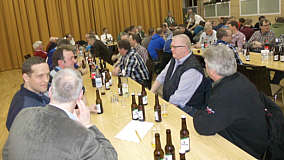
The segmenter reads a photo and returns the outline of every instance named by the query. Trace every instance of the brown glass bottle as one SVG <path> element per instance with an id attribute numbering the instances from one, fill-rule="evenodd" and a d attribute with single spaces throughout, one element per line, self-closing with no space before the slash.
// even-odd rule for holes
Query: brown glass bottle
<path id="1" fill-rule="evenodd" d="M 86 67 L 85 61 L 83 59 L 82 61 L 82 68 L 85 69 Z"/>
<path id="2" fill-rule="evenodd" d="M 159 98 L 157 92 L 155 95 L 155 104 L 154 108 L 155 120 L 157 122 L 161 122 L 162 121 L 161 114 L 161 107 L 159 103 Z"/>
<path id="3" fill-rule="evenodd" d="M 139 116 L 138 120 L 141 121 L 145 121 L 145 111 L 144 106 L 142 100 L 142 96 L 140 93 L 138 96 L 139 103 L 138 106 L 138 116 L 139 114 L 138 118 Z"/>
<path id="4" fill-rule="evenodd" d="M 105 74 L 105 88 L 106 90 L 110 90 L 110 81 L 109 83 L 110 79 L 110 75 L 108 71 L 106 69 Z"/>
<path id="5" fill-rule="evenodd" d="M 122 77 L 118 76 L 118 92 L 119 96 L 122 96 L 123 95 L 122 88 L 121 78 Z"/>
<path id="6" fill-rule="evenodd" d="M 163 160 L 164 158 L 164 153 L 161 147 L 160 138 L 160 137 L 159 133 L 155 133 L 155 147 L 156 145 L 154 152 L 154 160 Z"/>
<path id="7" fill-rule="evenodd" d="M 180 148 L 183 149 L 187 152 L 189 152 L 190 149 L 190 145 L 189 132 L 187 128 L 186 122 L 186 118 L 183 114 L 181 117 L 182 123 L 182 127 L 180 131 L 180 146 L 181 144 Z"/>
<path id="8" fill-rule="evenodd" d="M 142 85 L 142 91 L 141 92 L 143 105 L 147 105 L 148 103 L 147 93 L 145 89 L 145 87 L 146 86 Z"/>
<path id="9" fill-rule="evenodd" d="M 186 152 L 182 149 L 181 148 L 179 152 L 180 158 L 180 160 L 186 160 L 185 153 Z"/>
<path id="10" fill-rule="evenodd" d="M 132 120 L 138 120 L 139 116 L 138 118 L 138 107 L 136 103 L 135 96 L 134 92 L 133 94 L 132 92 L 132 101 L 131 108 Z"/>
<path id="11" fill-rule="evenodd" d="M 246 59 L 246 61 L 250 61 L 250 53 L 249 48 L 248 46 L 245 54 L 246 55 L 244 55 Z"/>
<path id="12" fill-rule="evenodd" d="M 274 61 L 279 61 L 280 59 L 280 46 L 279 45 L 275 45 L 274 49 L 273 58 Z"/>
<path id="13" fill-rule="evenodd" d="M 172 130 L 168 129 L 166 131 L 167 138 L 167 142 L 165 148 L 165 160 L 175 160 L 175 148 L 172 143 L 171 135 L 171 131 Z"/>
<path id="14" fill-rule="evenodd" d="M 100 97 L 99 89 L 96 89 L 96 109 L 98 114 L 102 114 L 103 113 L 103 109 L 102 100 Z"/>
<path id="15" fill-rule="evenodd" d="M 282 45 L 280 51 L 280 61 L 283 62 L 284 62 L 284 45 Z"/>

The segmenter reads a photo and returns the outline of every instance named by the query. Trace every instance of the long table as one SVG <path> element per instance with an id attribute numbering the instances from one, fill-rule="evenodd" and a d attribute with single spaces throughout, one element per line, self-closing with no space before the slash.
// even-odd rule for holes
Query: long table
<path id="1" fill-rule="evenodd" d="M 284 62 L 277 61 L 273 61 L 273 57 L 272 54 L 268 54 L 270 55 L 266 58 L 263 58 L 260 53 L 250 52 L 250 61 L 246 61 L 245 56 L 241 53 L 239 53 L 239 55 L 243 63 L 246 64 L 257 66 L 265 66 L 269 69 L 273 70 L 284 71 Z M 192 49 L 193 53 L 197 55 L 202 55 L 202 50 L 200 49 Z"/>
<path id="2" fill-rule="evenodd" d="M 180 148 L 179 135 L 181 127 L 181 115 L 186 115 L 187 125 L 190 135 L 190 146 L 191 150 L 186 155 L 186 159 L 206 160 L 210 159 L 215 160 L 234 159 L 238 160 L 243 159 L 249 160 L 255 158 L 253 157 L 236 146 L 219 135 L 209 136 L 201 136 L 194 129 L 192 117 L 188 115 L 173 105 L 160 98 L 160 104 L 167 104 L 168 117 L 163 117 L 162 122 L 158 123 L 154 121 L 154 94 L 147 89 L 148 101 L 148 105 L 145 106 L 146 116 L 146 121 L 154 123 L 154 127 L 159 128 L 160 131 L 161 143 L 163 150 L 166 143 L 166 129 L 171 129 L 172 141 L 175 148 L 176 159 L 179 159 L 179 154 L 178 152 Z M 113 77 L 113 85 L 111 86 L 111 90 L 106 91 L 106 95 L 102 95 L 104 114 L 92 114 L 91 117 L 92 123 L 96 125 L 108 140 L 109 139 L 117 151 L 119 160 L 149 160 L 154 159 L 153 155 L 154 149 L 151 142 L 153 141 L 151 130 L 145 136 L 140 143 L 126 141 L 115 138 L 115 135 L 121 131 L 131 120 L 131 96 L 127 97 L 119 97 L 119 103 L 111 103 L 110 99 L 112 94 L 117 94 L 117 77 Z M 84 84 L 86 88 L 86 96 L 88 105 L 95 104 L 96 98 L 96 88 L 92 87 L 89 74 L 84 75 Z M 129 93 L 135 92 L 133 93 L 141 92 L 141 85 L 130 79 L 128 79 Z M 111 70 L 113 66 L 107 66 Z"/>

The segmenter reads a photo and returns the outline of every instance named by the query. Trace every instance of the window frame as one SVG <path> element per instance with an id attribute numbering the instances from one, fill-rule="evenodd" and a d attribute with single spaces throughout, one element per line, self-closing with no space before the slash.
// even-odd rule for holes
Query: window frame
<path id="1" fill-rule="evenodd" d="M 229 1 L 226 2 L 220 2 L 212 4 L 207 4 L 210 5 L 214 5 L 215 7 L 215 16 L 210 17 L 206 17 L 205 10 L 205 6 L 206 6 L 208 5 L 204 5 L 203 9 L 204 7 L 204 18 L 211 18 L 226 17 L 230 17 L 231 15 L 231 2 Z M 218 16 L 217 13 L 218 13 L 217 10 L 217 5 L 222 4 L 226 4 L 224 3 L 228 3 L 229 9 L 229 15 L 223 16 Z"/>
<path id="2" fill-rule="evenodd" d="M 269 15 L 276 15 L 281 14 L 281 0 L 277 0 L 279 1 L 279 12 L 277 13 L 258 13 L 260 12 L 259 5 L 260 0 L 257 0 L 257 13 L 253 14 L 242 14 L 241 9 L 241 2 L 244 1 L 249 1 L 247 0 L 239 0 L 239 6 L 240 12 L 240 16 L 254 16 Z"/>

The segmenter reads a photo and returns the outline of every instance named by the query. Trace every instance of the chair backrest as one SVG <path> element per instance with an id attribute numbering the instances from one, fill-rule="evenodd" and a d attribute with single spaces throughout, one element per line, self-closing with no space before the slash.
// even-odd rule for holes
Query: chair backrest
<path id="1" fill-rule="evenodd" d="M 258 90 L 258 91 L 262 91 L 264 93 L 268 96 L 272 96 L 272 93 L 270 83 L 270 75 L 268 69 L 264 66 L 260 66 L 242 65 L 238 65 L 238 72 L 242 73 L 243 74 L 255 85 Z"/>

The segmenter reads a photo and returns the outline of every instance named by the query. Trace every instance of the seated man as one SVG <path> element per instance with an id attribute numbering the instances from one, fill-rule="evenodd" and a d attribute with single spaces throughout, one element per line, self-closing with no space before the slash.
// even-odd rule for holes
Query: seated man
<path id="1" fill-rule="evenodd" d="M 155 34 L 155 30 L 153 28 L 149 28 L 148 32 L 148 36 L 147 37 L 143 37 L 145 38 L 143 39 L 141 45 L 147 49 L 149 44 L 151 40 L 153 35 Z"/>
<path id="2" fill-rule="evenodd" d="M 36 41 L 33 45 L 34 52 L 33 53 L 34 56 L 38 56 L 44 59 L 46 59 L 47 55 L 47 51 L 46 53 L 43 49 L 42 41 Z"/>
<path id="3" fill-rule="evenodd" d="M 111 42 L 113 41 L 113 39 L 112 35 L 108 33 L 108 29 L 107 28 L 103 28 L 103 33 L 100 38 L 102 42 L 106 45 Z"/>
<path id="4" fill-rule="evenodd" d="M 122 56 L 118 62 L 115 66 L 112 73 L 117 76 L 117 75 L 121 74 L 123 76 L 129 77 L 141 84 L 142 84 L 146 85 L 148 80 L 149 80 L 149 73 L 145 64 L 141 56 L 133 49 L 132 49 L 128 40 L 120 40 L 118 43 L 118 50 L 119 52 Z"/>
<path id="5" fill-rule="evenodd" d="M 63 69 L 56 74 L 53 80 L 50 90 L 49 89 L 50 103 L 45 107 L 37 107 L 25 109 L 19 113 L 11 128 L 9 136 L 3 149 L 3 160 L 12 159 L 47 159 L 51 160 L 62 159 L 88 159 L 92 160 L 96 159 L 105 160 L 117 160 L 117 153 L 111 144 L 98 129 L 96 126 L 91 123 L 90 112 L 88 108 L 81 99 L 83 95 L 82 86 L 83 86 L 83 82 L 82 78 L 78 72 L 72 69 Z M 77 104 L 80 113 L 79 114 L 74 110 Z"/>
<path id="6" fill-rule="evenodd" d="M 149 44 L 147 49 L 150 55 L 152 60 L 158 60 L 158 54 L 156 50 L 160 50 L 163 49 L 165 41 L 163 38 L 163 30 L 161 28 L 157 28 L 156 32 L 157 33 L 153 35 L 151 40 Z"/>
<path id="7" fill-rule="evenodd" d="M 223 44 L 227 46 L 231 49 L 232 49 L 235 55 L 235 56 L 237 63 L 238 64 L 242 65 L 243 63 L 239 56 L 238 52 L 234 46 L 229 43 L 232 41 L 232 31 L 228 29 L 222 28 L 220 28 L 217 32 L 217 41 L 216 45 L 221 44 Z"/>
<path id="8" fill-rule="evenodd" d="M 270 30 L 270 21 L 266 19 L 259 21 L 260 29 L 261 30 L 254 32 L 254 33 L 251 37 L 248 42 L 250 45 L 252 50 L 258 52 L 260 52 L 260 50 L 264 49 L 264 45 L 265 43 L 270 44 L 274 44 L 275 40 L 275 36 L 274 32 Z"/>
<path id="9" fill-rule="evenodd" d="M 194 126 L 197 132 L 202 135 L 213 135 L 217 133 L 224 137 L 256 158 L 260 159 L 262 154 L 265 152 L 268 142 L 268 128 L 265 116 L 264 106 L 259 97 L 259 94 L 255 86 L 243 75 L 237 72 L 237 64 L 231 49 L 224 45 L 220 45 L 216 46 L 213 46 L 206 50 L 203 54 L 206 64 L 206 70 L 209 76 L 214 82 L 213 87 L 210 93 L 207 109 L 198 111 L 193 117 Z"/>
<path id="10" fill-rule="evenodd" d="M 142 58 L 145 64 L 146 64 L 149 57 L 148 58 L 148 54 L 147 49 L 142 46 L 138 43 L 139 39 L 139 38 L 138 34 L 130 34 L 129 36 L 129 40 L 131 47 L 133 47 L 136 51 Z"/>
<path id="11" fill-rule="evenodd" d="M 48 53 L 47 58 L 47 62 L 49 66 L 49 69 L 52 70 L 53 68 L 53 60 L 52 62 L 53 58 L 52 59 L 53 55 L 57 48 L 63 45 L 71 45 L 69 40 L 65 39 L 57 39 L 56 46 L 55 48 L 51 49 Z"/>
<path id="12" fill-rule="evenodd" d="M 22 72 L 23 76 L 24 84 L 21 85 L 21 89 L 15 94 L 10 105 L 10 106 L 6 122 L 6 126 L 9 131 L 11 129 L 10 128 L 15 118 L 20 111 L 24 108 L 39 106 L 44 106 L 49 103 L 49 98 L 43 94 L 43 93 L 47 91 L 49 78 L 49 68 L 47 63 L 42 58 L 35 56 L 28 59 L 23 63 L 22 68 Z"/>
<path id="13" fill-rule="evenodd" d="M 163 98 L 171 103 L 176 105 L 180 108 L 186 112 L 191 115 L 198 109 L 204 108 L 205 102 L 205 93 L 207 88 L 208 81 L 206 81 L 203 69 L 200 63 L 197 59 L 192 53 L 190 49 L 191 45 L 189 38 L 184 34 L 180 34 L 173 37 L 171 45 L 173 57 L 163 70 L 158 76 L 151 89 L 154 94 L 163 83 Z"/>
<path id="14" fill-rule="evenodd" d="M 53 69 L 50 73 L 50 83 L 57 72 L 62 69 L 66 68 L 70 68 L 74 69 L 74 66 L 76 62 L 75 57 L 73 51 L 73 47 L 70 45 L 64 45 L 58 48 L 57 49 L 53 55 L 52 59 L 53 63 Z"/>
<path id="15" fill-rule="evenodd" d="M 204 31 L 201 35 L 198 43 L 192 47 L 199 48 L 201 48 L 202 45 L 204 45 L 204 43 L 208 45 L 210 45 L 216 42 L 214 41 L 217 41 L 216 32 L 216 31 L 212 29 L 212 27 L 211 23 L 206 23 L 204 29 Z M 207 46 L 202 46 L 205 47 Z"/>
<path id="16" fill-rule="evenodd" d="M 238 22 L 233 20 L 229 22 L 229 27 L 232 32 L 232 39 L 231 44 L 237 48 L 238 47 L 240 51 L 242 49 L 244 44 L 246 43 L 246 39 L 245 35 L 241 32 L 239 31 L 238 26 Z"/>
<path id="17" fill-rule="evenodd" d="M 113 63 L 111 59 L 112 54 L 108 47 L 101 41 L 97 39 L 96 38 L 94 35 L 89 35 L 88 42 L 91 46 L 91 49 L 90 50 L 92 55 L 94 55 L 96 57 L 101 57 L 102 59 L 110 64 L 114 64 Z"/>
<path id="18" fill-rule="evenodd" d="M 173 37 L 173 33 L 169 28 L 167 23 L 163 23 L 162 27 L 164 39 L 167 40 L 172 38 Z"/>

